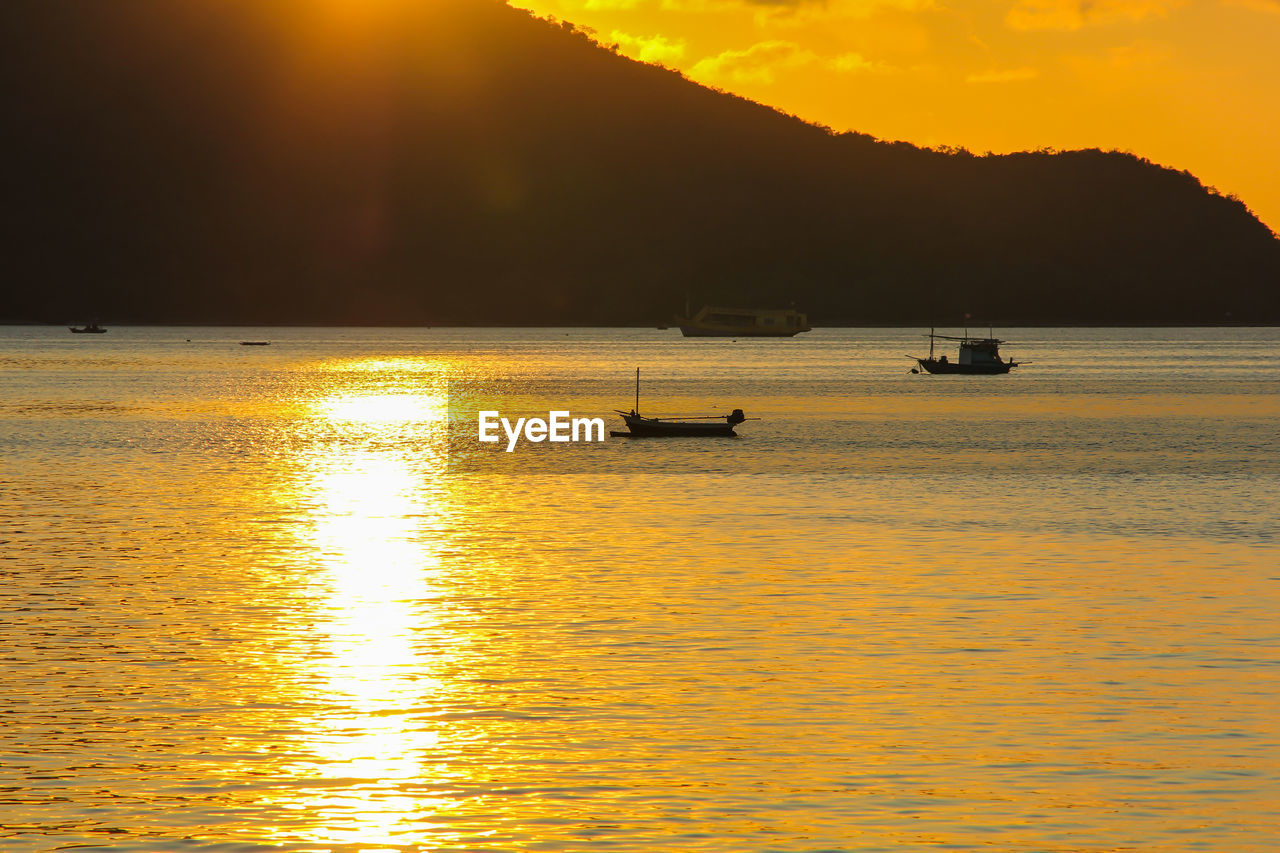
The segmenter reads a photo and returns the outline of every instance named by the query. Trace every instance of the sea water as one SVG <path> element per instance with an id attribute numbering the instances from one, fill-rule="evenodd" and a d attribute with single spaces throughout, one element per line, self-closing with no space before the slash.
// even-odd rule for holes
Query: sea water
<path id="1" fill-rule="evenodd" d="M 912 375 L 929 342 L 915 329 L 821 329 L 787 340 L 686 339 L 661 329 L 297 329 L 122 328 L 90 337 L 42 327 L 5 327 L 0 341 L 0 849 L 160 851 L 838 851 L 995 849 L 1022 851 L 1280 851 L 1280 329 L 1005 329 L 1004 353 L 1026 363 L 1004 377 Z M 635 406 L 635 368 L 644 414 L 748 414 L 735 439 L 626 439 L 488 453 L 466 430 L 477 408 L 608 418 Z"/>

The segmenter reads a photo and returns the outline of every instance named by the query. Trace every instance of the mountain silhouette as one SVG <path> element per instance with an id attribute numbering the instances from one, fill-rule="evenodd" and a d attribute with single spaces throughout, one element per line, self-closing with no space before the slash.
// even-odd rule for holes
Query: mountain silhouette
<path id="1" fill-rule="evenodd" d="M 1207 189 L 1191 174 L 1160 167 L 1132 155 L 1097 150 L 976 156 L 833 132 L 739 97 L 700 86 L 670 70 L 629 60 L 569 24 L 543 20 L 494 0 L 110 0 L 9 0 L 0 7 L 0 62 L 8 98 L 2 221 L 8 298 L 0 303 L 0 321 L 62 322 L 89 316 L 112 322 L 387 324 L 624 324 L 662 322 L 691 300 L 749 306 L 798 306 L 816 323 L 955 323 L 967 315 L 1001 324 L 1280 323 L 1280 241 L 1239 201 Z"/>

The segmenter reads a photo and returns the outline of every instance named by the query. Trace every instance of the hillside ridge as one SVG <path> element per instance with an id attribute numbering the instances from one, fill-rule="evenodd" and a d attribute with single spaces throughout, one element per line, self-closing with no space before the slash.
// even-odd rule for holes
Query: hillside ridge
<path id="1" fill-rule="evenodd" d="M 343 4 L 312 0 L 122 0 L 96 5 L 67 0 L 14 0 L 0 8 L 0 63 L 13 95 L 3 220 L 11 296 L 0 308 L 1 321 L 340 324 L 634 324 L 666 321 L 687 300 L 746 305 L 797 305 L 817 324 L 953 324 L 968 315 L 1002 325 L 1280 323 L 1280 242 L 1241 202 L 1212 191 L 1189 173 L 1157 166 L 1133 154 L 1095 150 L 978 155 L 831 131 L 747 99 L 701 86 L 668 69 L 627 59 L 570 23 L 544 20 L 495 0 L 371 0 L 344 19 Z"/>

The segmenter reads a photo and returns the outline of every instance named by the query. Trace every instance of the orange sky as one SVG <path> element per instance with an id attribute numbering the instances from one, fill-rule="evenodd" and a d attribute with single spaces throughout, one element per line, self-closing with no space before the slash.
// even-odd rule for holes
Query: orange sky
<path id="1" fill-rule="evenodd" d="M 929 146 L 957 145 L 982 154 L 1049 147 L 1121 149 L 1197 175 L 1204 183 L 1238 196 L 1275 231 L 1280 225 L 1280 0 L 513 0 L 511 4 L 594 28 L 601 43 L 617 44 L 626 55 L 675 67 L 699 82 L 726 89 L 833 128 Z"/>

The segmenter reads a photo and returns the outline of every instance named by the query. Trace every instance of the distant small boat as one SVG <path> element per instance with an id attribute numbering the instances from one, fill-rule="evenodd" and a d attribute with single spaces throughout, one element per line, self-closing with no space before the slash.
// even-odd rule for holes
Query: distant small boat
<path id="1" fill-rule="evenodd" d="M 742 409 L 734 409 L 730 414 L 722 416 L 703 416 L 672 418 L 647 417 L 639 414 L 639 385 L 640 369 L 636 370 L 636 396 L 635 407 L 629 412 L 614 410 L 623 420 L 629 431 L 610 431 L 612 437 L 736 437 L 734 427 L 747 420 Z"/>
<path id="2" fill-rule="evenodd" d="M 68 327 L 70 332 L 77 334 L 103 334 L 109 330 L 104 327 L 102 327 L 95 322 L 93 322 L 80 327 Z"/>
<path id="3" fill-rule="evenodd" d="M 674 318 L 685 337 L 789 337 L 811 330 L 805 314 L 789 309 L 746 309 L 705 306 L 696 314 L 690 315 L 686 307 L 686 315 Z"/>
<path id="4" fill-rule="evenodd" d="M 920 368 L 931 374 L 954 374 L 987 375 L 1006 374 L 1019 363 L 1012 359 L 1002 360 L 999 351 L 999 344 L 1008 343 L 991 336 L 983 338 L 968 335 L 960 336 L 937 335 L 932 328 L 928 336 L 930 340 L 930 352 L 927 358 L 908 356 L 917 362 Z M 957 360 L 950 362 L 945 354 L 935 357 L 935 340 L 959 341 Z M 919 372 L 913 368 L 912 373 Z"/>
<path id="5" fill-rule="evenodd" d="M 268 346 L 272 343 L 269 341 L 240 341 L 239 344 L 243 346 Z"/>

